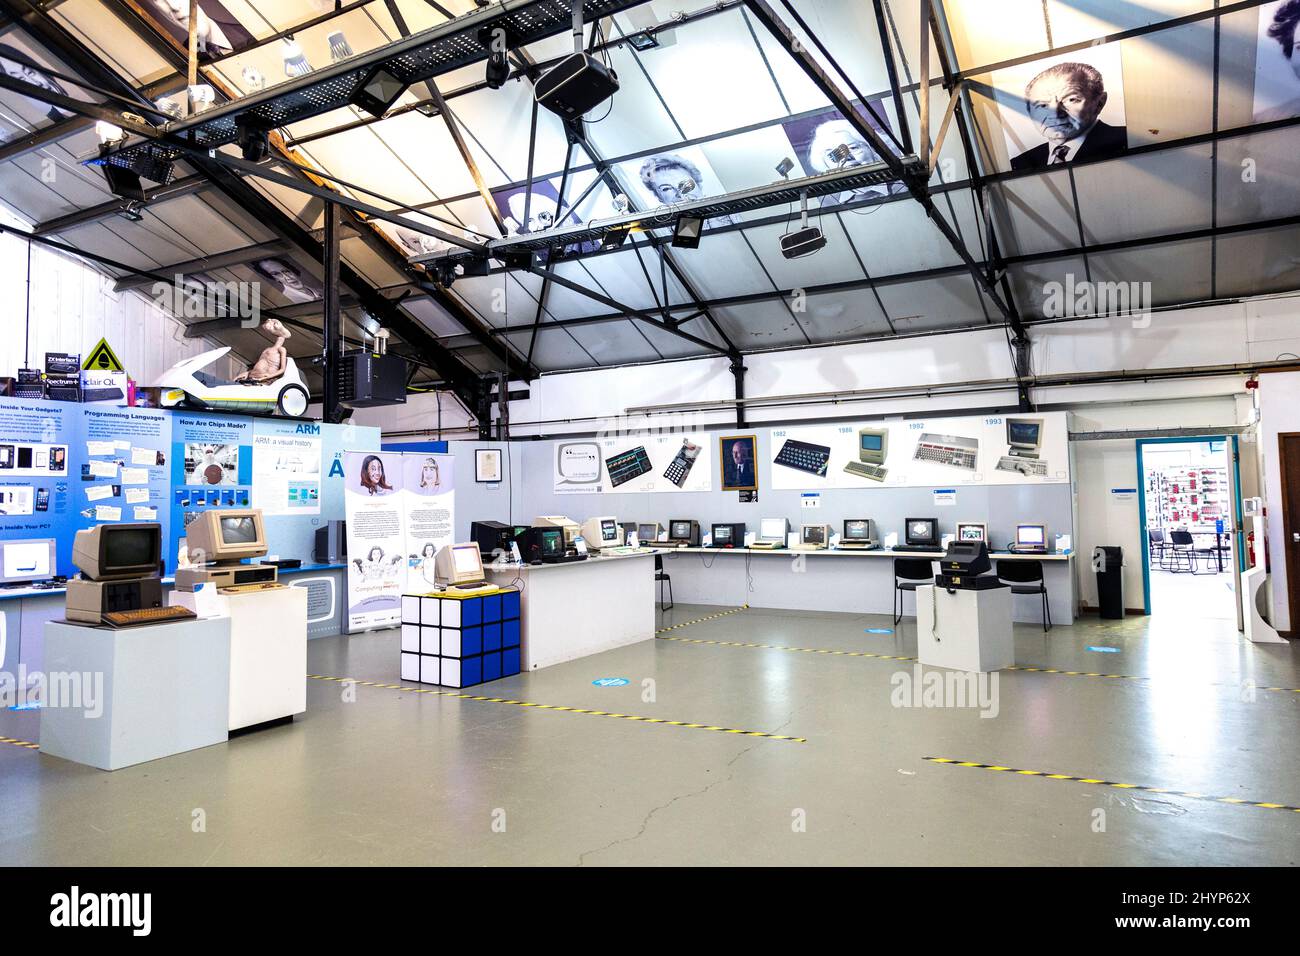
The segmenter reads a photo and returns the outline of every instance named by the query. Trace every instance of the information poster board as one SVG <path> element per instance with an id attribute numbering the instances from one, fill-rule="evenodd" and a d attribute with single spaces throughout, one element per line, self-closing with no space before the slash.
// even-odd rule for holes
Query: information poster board
<path id="1" fill-rule="evenodd" d="M 80 407 L 52 401 L 9 399 L 0 404 L 0 481 L 0 534 L 7 540 L 56 540 L 56 568 L 47 569 L 50 576 L 76 573 L 70 561 L 72 539 L 82 520 L 77 512 L 85 506 L 72 492 L 80 476 L 72 474 L 74 446 L 81 432 Z M 30 548 L 31 560 L 48 561 L 48 546 Z M 5 573 L 25 571 L 19 568 L 8 568 Z"/>
<path id="2" fill-rule="evenodd" d="M 713 488 L 713 440 L 706 432 L 659 434 L 633 434 L 584 440 L 560 441 L 554 444 L 553 469 L 553 489 L 556 494 L 678 492 L 707 492 Z"/>
<path id="3" fill-rule="evenodd" d="M 116 522 L 158 522 L 163 525 L 163 540 L 168 541 L 172 513 L 168 502 L 171 446 L 171 420 L 168 413 L 157 409 L 121 407 L 87 406 L 82 411 L 84 422 L 84 457 L 79 506 L 83 508 L 82 516 L 94 523 Z"/>
<path id="4" fill-rule="evenodd" d="M 187 562 L 185 529 L 200 513 L 215 508 L 244 508 L 252 506 L 252 456 L 253 422 L 252 418 L 183 412 L 174 414 L 172 420 L 171 476 L 172 518 L 169 552 L 164 555 L 169 571 Z"/>
<path id="5" fill-rule="evenodd" d="M 435 587 L 434 561 L 437 551 L 454 540 L 454 459 L 451 455 L 404 453 L 403 457 L 404 483 L 403 487 L 406 550 L 408 565 L 408 591 L 429 590 Z"/>
<path id="6" fill-rule="evenodd" d="M 402 493 L 404 481 L 403 454 L 379 452 L 346 452 L 343 457 L 348 557 L 347 571 L 348 589 L 347 629 L 349 633 L 400 624 L 401 596 L 405 589 L 407 565 L 405 503 Z"/>
<path id="7" fill-rule="evenodd" d="M 288 515 L 319 515 L 321 511 L 322 426 L 318 423 L 283 420 L 266 419 L 254 421 L 252 444 L 252 504 L 267 516 Z"/>

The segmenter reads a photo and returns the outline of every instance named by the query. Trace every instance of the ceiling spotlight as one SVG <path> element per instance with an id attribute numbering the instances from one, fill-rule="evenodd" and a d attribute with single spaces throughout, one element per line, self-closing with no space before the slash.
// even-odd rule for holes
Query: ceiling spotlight
<path id="1" fill-rule="evenodd" d="M 215 91 L 211 85 L 202 83 L 189 86 L 187 89 L 188 101 L 191 107 L 191 114 L 201 113 L 210 108 L 215 103 Z"/>
<path id="2" fill-rule="evenodd" d="M 620 193 L 614 196 L 612 200 L 613 207 L 619 215 L 624 214 L 630 209 L 630 201 L 626 194 Z"/>
<path id="3" fill-rule="evenodd" d="M 181 105 L 177 100 L 168 98 L 161 98 L 155 101 L 156 107 L 164 114 L 172 119 L 179 120 L 183 118 L 183 109 Z"/>
<path id="4" fill-rule="evenodd" d="M 789 175 L 794 165 L 793 161 L 788 157 L 783 157 L 775 168 L 776 172 L 784 179 L 788 179 Z"/>
<path id="5" fill-rule="evenodd" d="M 136 200 L 130 200 L 123 205 L 119 212 L 120 217 L 129 221 L 138 222 L 143 219 L 143 211 L 145 207 L 143 202 Z"/>
<path id="6" fill-rule="evenodd" d="M 610 228 L 604 235 L 601 244 L 602 249 L 616 249 L 623 245 L 631 231 L 631 225 Z"/>
<path id="7" fill-rule="evenodd" d="M 101 144 L 110 146 L 115 145 L 127 138 L 127 134 L 122 128 L 103 120 L 95 122 L 95 130 Z"/>
<path id="8" fill-rule="evenodd" d="M 350 102 L 376 117 L 381 118 L 406 89 L 406 84 L 381 65 L 372 70 L 361 82 L 351 96 Z"/>
<path id="9" fill-rule="evenodd" d="M 355 54 L 342 30 L 328 34 L 327 39 L 331 53 L 331 58 L 333 62 L 338 62 Z"/>
<path id="10" fill-rule="evenodd" d="M 108 154 L 112 148 L 112 143 L 101 143 L 99 164 L 104 173 L 109 190 L 114 195 L 127 200 L 132 200 L 143 203 L 146 199 L 140 175 L 132 170 L 115 164 Z"/>
<path id="11" fill-rule="evenodd" d="M 640 52 L 660 46 L 654 30 L 648 30 L 631 35 L 627 39 L 633 49 Z"/>
<path id="12" fill-rule="evenodd" d="M 487 86 L 492 89 L 500 89 L 510 76 L 510 67 L 508 59 L 509 43 L 505 29 L 499 26 L 483 26 L 477 34 L 479 42 L 488 52 L 485 81 Z"/>
<path id="13" fill-rule="evenodd" d="M 247 113 L 236 117 L 237 141 L 243 157 L 248 162 L 259 163 L 266 159 L 270 151 L 268 131 L 259 119 Z"/>
<path id="14" fill-rule="evenodd" d="M 829 158 L 837 165 L 842 165 L 852 159 L 852 148 L 843 142 L 832 149 L 829 154 Z"/>
<path id="15" fill-rule="evenodd" d="M 290 35 L 283 39 L 282 56 L 286 76 L 291 77 L 301 76 L 312 71 L 313 67 L 307 59 L 301 47 Z"/>
<path id="16" fill-rule="evenodd" d="M 704 221 L 702 217 L 684 215 L 678 217 L 674 224 L 671 243 L 673 247 L 693 249 L 699 246 Z"/>
<path id="17" fill-rule="evenodd" d="M 684 199 L 696 190 L 697 184 L 692 178 L 688 177 L 677 183 L 677 189 L 678 195 Z"/>
<path id="18" fill-rule="evenodd" d="M 245 66 L 241 72 L 241 77 L 250 92 L 257 92 L 261 90 L 265 87 L 266 83 L 265 77 L 258 70 L 251 66 Z"/>
<path id="19" fill-rule="evenodd" d="M 433 277 L 438 284 L 445 288 L 450 288 L 454 282 L 457 276 L 455 263 L 449 260 L 440 260 L 432 263 Z"/>
<path id="20" fill-rule="evenodd" d="M 801 207 L 801 227 L 780 237 L 781 252 L 786 259 L 793 259 L 814 253 L 826 245 L 826 237 L 818 227 L 809 225 L 808 216 L 808 194 L 806 190 L 800 193 Z"/>

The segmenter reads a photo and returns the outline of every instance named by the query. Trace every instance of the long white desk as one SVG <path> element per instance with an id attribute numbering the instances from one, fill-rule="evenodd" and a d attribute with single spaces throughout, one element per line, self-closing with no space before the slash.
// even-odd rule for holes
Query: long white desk
<path id="1" fill-rule="evenodd" d="M 920 558 L 938 562 L 941 553 L 883 549 L 867 550 L 813 550 L 693 547 L 658 549 L 671 582 L 673 599 L 685 603 L 836 611 L 885 614 L 893 612 L 893 562 L 893 558 Z M 1067 625 L 1074 621 L 1076 603 L 1072 553 L 1022 554 L 995 551 L 989 555 L 993 561 L 1041 561 L 1053 623 Z M 1015 621 L 1040 623 L 1042 615 L 1039 596 L 1013 596 L 1013 616 Z M 915 616 L 914 595 L 910 591 L 903 595 L 904 615 Z"/>
<path id="2" fill-rule="evenodd" d="M 654 553 L 646 552 L 626 555 L 594 556 L 579 562 L 540 565 L 486 564 L 484 570 L 492 584 L 518 587 L 521 591 L 522 668 L 527 672 L 655 637 Z"/>

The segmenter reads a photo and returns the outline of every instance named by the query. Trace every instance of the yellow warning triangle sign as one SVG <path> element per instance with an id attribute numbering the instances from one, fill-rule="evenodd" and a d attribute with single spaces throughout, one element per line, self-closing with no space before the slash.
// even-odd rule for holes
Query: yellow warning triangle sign
<path id="1" fill-rule="evenodd" d="M 86 357 L 82 366 L 82 370 L 125 372 L 124 367 L 105 339 L 101 338 L 99 342 Z"/>

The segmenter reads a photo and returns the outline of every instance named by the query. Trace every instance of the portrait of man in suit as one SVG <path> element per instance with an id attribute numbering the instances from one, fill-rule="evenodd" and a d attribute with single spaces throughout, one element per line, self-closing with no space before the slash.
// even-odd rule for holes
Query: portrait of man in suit
<path id="1" fill-rule="evenodd" d="M 719 439 L 722 476 L 722 490 L 757 490 L 756 463 L 756 436 L 726 436 Z"/>
<path id="2" fill-rule="evenodd" d="M 1055 64 L 1034 76 L 1025 88 L 1025 108 L 1037 132 L 1046 141 L 1013 157 L 1011 163 L 1012 169 L 1035 169 L 1113 155 L 1127 148 L 1127 131 L 1125 126 L 1113 126 L 1099 119 L 1110 98 L 1101 72 L 1090 64 L 1070 61 Z"/>

